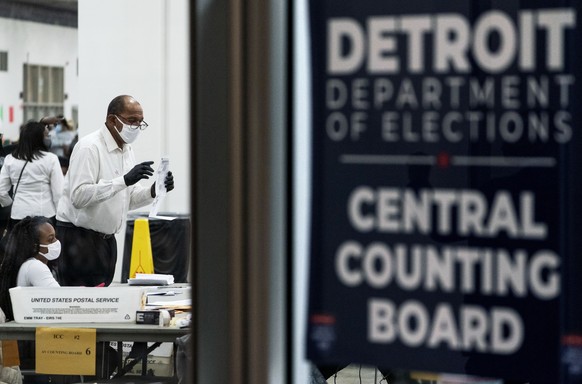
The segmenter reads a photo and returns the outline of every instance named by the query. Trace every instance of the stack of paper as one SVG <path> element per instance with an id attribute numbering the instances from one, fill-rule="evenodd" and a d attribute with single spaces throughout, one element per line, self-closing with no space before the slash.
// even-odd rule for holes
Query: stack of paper
<path id="1" fill-rule="evenodd" d="M 173 275 L 165 274 L 150 274 L 136 273 L 136 277 L 128 279 L 128 285 L 168 285 L 174 283 L 174 279 Z"/>
<path id="2" fill-rule="evenodd" d="M 174 288 L 166 287 L 159 287 L 156 289 L 150 290 L 145 293 L 147 298 L 146 303 L 146 308 L 159 308 L 176 309 L 174 308 L 183 309 L 191 308 L 191 289 L 188 285 L 187 287 L 172 287 Z"/>

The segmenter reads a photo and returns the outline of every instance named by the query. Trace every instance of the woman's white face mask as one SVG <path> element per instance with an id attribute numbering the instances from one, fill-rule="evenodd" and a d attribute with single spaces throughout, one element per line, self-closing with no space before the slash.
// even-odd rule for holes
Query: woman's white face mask
<path id="1" fill-rule="evenodd" d="M 38 253 L 43 256 L 48 260 L 53 260 L 57 259 L 60 255 L 61 251 L 61 244 L 59 240 L 56 240 L 55 242 L 48 244 L 39 244 L 39 246 L 44 247 L 46 247 L 48 250 L 46 254 L 41 252 Z"/>
<path id="2" fill-rule="evenodd" d="M 134 142 L 137 138 L 140 132 L 140 129 L 132 129 L 130 125 L 124 123 L 116 116 L 115 116 L 117 120 L 121 123 L 123 127 L 119 134 L 123 141 L 128 144 Z"/>

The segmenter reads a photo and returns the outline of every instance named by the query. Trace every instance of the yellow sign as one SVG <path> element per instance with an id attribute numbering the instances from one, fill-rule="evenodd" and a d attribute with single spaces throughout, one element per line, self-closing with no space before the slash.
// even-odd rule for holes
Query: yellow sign
<path id="1" fill-rule="evenodd" d="M 137 218 L 134 222 L 134 230 L 130 263 L 129 278 L 135 278 L 137 273 L 153 274 L 154 270 L 152 250 L 148 219 L 144 218 Z"/>
<path id="2" fill-rule="evenodd" d="M 83 328 L 59 328 L 37 327 L 36 332 L 36 372 L 46 374 L 81 375 L 95 375 L 96 349 L 96 330 Z"/>

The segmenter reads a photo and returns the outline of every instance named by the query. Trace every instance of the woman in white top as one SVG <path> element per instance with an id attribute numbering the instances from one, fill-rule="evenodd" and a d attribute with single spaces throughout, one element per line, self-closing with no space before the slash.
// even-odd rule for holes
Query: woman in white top
<path id="1" fill-rule="evenodd" d="M 60 253 L 60 242 L 56 237 L 54 228 L 46 217 L 39 216 L 25 218 L 16 224 L 10 233 L 7 244 L 4 259 L 0 268 L 0 307 L 4 312 L 8 321 L 14 319 L 9 289 L 16 286 L 58 287 L 59 285 L 48 266 L 48 262 L 59 257 Z"/>
<path id="2" fill-rule="evenodd" d="M 50 218 L 54 227 L 57 206 L 63 190 L 64 178 L 58 157 L 49 151 L 51 144 L 48 127 L 43 123 L 30 121 L 21 129 L 19 141 L 13 152 L 6 157 L 0 172 L 0 205 L 5 206 L 12 204 L 10 223 L 8 227 L 10 229 L 20 220 L 27 216 L 37 215 Z M 12 186 L 17 191 L 13 200 L 9 193 Z"/>

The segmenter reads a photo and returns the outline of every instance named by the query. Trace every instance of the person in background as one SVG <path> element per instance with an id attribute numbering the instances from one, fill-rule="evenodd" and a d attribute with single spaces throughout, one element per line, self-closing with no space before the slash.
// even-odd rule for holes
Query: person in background
<path id="1" fill-rule="evenodd" d="M 0 205 L 4 207 L 12 204 L 11 214 L 8 226 L 9 230 L 20 220 L 27 216 L 43 216 L 49 218 L 54 226 L 58 202 L 62 195 L 64 180 L 58 157 L 54 154 L 48 151 L 51 145 L 47 126 L 43 123 L 29 121 L 21 131 L 18 143 L 13 152 L 5 157 L 4 163 L 0 171 Z M 13 201 L 11 190 L 17 189 Z"/>
<path id="2" fill-rule="evenodd" d="M 40 216 L 27 216 L 16 224 L 9 235 L 4 259 L 0 267 L 0 307 L 6 316 L 6 320 L 13 320 L 14 316 L 9 293 L 9 289 L 17 286 L 28 287 L 32 286 L 41 287 L 60 287 L 47 265 L 49 261 L 57 259 L 60 254 L 61 245 L 56 236 L 54 228 L 46 217 Z"/>
<path id="3" fill-rule="evenodd" d="M 13 152 L 13 151 L 16 147 L 18 143 L 18 140 L 12 140 L 2 135 L 2 145 L 1 152 L 3 157 Z M 25 127 L 27 123 L 24 123 L 19 126 L 19 135 Z"/>
<path id="4" fill-rule="evenodd" d="M 49 268 L 48 263 L 59 257 L 61 245 L 56 236 L 54 228 L 46 217 L 40 216 L 27 216 L 17 223 L 9 235 L 4 259 L 0 267 L 0 308 L 4 313 L 6 321 L 14 320 L 14 313 L 10 296 L 9 289 L 15 287 L 60 287 Z M 35 346 L 34 341 L 21 341 L 17 342 L 20 360 L 20 369 L 35 369 Z"/>
<path id="5" fill-rule="evenodd" d="M 14 143 L 6 139 L 3 134 L 0 134 L 2 146 L 1 144 L 0 149 L 0 170 L 3 165 L 6 156 L 12 153 L 13 149 L 16 147 L 16 143 Z M 10 218 L 11 206 L 2 207 L 0 205 L 0 231 L 7 227 Z M 0 236 L 3 234 L 0 232 Z M 0 250 L 1 246 L 0 244 Z M 1 255 L 1 250 L 0 251 Z"/>
<path id="6" fill-rule="evenodd" d="M 69 159 L 71 155 L 75 145 L 77 144 L 79 137 L 78 132 L 75 132 L 75 135 L 69 146 L 66 151 L 65 156 Z"/>
<path id="7" fill-rule="evenodd" d="M 42 118 L 41 122 L 48 124 L 49 128 L 49 135 L 51 138 L 52 144 L 50 148 L 50 151 L 58 156 L 63 173 L 66 174 L 68 168 L 70 153 L 70 148 L 77 135 L 74 119 L 66 119 L 61 115 L 57 116 L 50 116 Z"/>
<path id="8" fill-rule="evenodd" d="M 53 143 L 51 147 L 51 151 L 61 158 L 68 158 L 68 149 L 71 143 L 76 135 L 75 124 L 72 119 L 63 119 L 56 123 L 55 128 L 55 132 L 53 140 Z"/>
<path id="9" fill-rule="evenodd" d="M 96 286 L 102 283 L 108 286 L 113 280 L 117 258 L 117 243 L 114 235 L 120 231 L 126 219 L 128 211 L 142 207 L 152 203 L 155 196 L 155 182 L 147 187 L 137 182 L 153 175 L 152 160 L 136 164 L 135 155 L 130 144 L 136 140 L 142 130 L 147 128 L 142 107 L 138 101 L 129 95 L 121 95 L 114 98 L 109 104 L 104 125 L 94 132 L 79 139 L 73 150 L 69 163 L 69 169 L 65 177 L 64 191 L 57 210 L 57 230 L 63 246 L 62 254 L 58 262 L 58 278 L 61 286 Z M 167 191 L 171 191 L 174 187 L 173 173 L 169 172 L 164 182 Z"/>
<path id="10" fill-rule="evenodd" d="M 0 281 L 0 306 L 10 321 L 14 318 L 8 290 L 13 287 L 20 286 L 56 287 L 60 286 L 54 277 L 47 265 L 49 261 L 57 259 L 60 254 L 61 245 L 56 236 L 54 228 L 46 217 L 40 216 L 27 216 L 15 225 L 9 236 L 4 260 L 0 267 L 0 276 L 4 277 Z"/>

